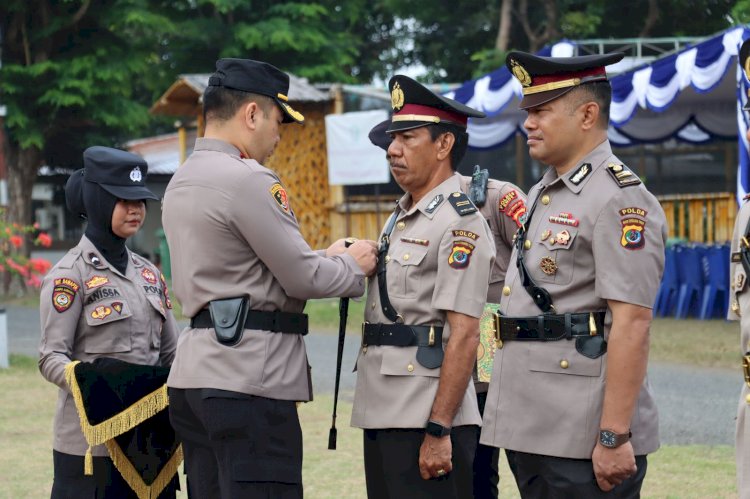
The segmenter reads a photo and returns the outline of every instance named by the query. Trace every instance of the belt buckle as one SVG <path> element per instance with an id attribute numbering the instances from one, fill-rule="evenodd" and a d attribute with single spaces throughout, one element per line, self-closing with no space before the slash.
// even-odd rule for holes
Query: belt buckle
<path id="1" fill-rule="evenodd" d="M 591 311 L 589 314 L 589 332 L 590 336 L 596 336 L 598 332 L 597 329 L 593 311 L 592 313 Z"/>
<path id="2" fill-rule="evenodd" d="M 367 344 L 365 338 L 365 327 L 370 323 L 366 321 L 362 323 L 361 328 L 361 344 L 363 353 L 366 353 L 368 345 Z"/>
<path id="3" fill-rule="evenodd" d="M 501 330 L 501 322 L 499 313 L 493 313 L 494 330 L 495 344 L 496 348 L 502 348 L 503 344 Z"/>
<path id="4" fill-rule="evenodd" d="M 743 356 L 742 366 L 743 368 L 744 378 L 746 383 L 749 388 L 750 386 L 750 354 L 748 354 Z"/>

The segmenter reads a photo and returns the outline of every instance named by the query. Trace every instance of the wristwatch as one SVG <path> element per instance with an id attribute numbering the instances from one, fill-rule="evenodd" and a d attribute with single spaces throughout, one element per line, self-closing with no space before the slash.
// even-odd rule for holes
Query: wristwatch
<path id="1" fill-rule="evenodd" d="M 629 431 L 627 433 L 619 434 L 611 430 L 605 429 L 601 429 L 599 433 L 599 443 L 605 447 L 613 449 L 618 447 L 629 441 L 633 434 Z"/>
<path id="2" fill-rule="evenodd" d="M 451 429 L 450 427 L 446 427 L 439 423 L 431 420 L 429 420 L 425 428 L 425 432 L 430 435 L 438 438 L 450 435 Z"/>

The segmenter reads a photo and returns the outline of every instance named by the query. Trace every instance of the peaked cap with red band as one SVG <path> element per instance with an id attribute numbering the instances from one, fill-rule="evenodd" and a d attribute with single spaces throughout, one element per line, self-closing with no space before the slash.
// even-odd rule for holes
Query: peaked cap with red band
<path id="1" fill-rule="evenodd" d="M 403 131 L 433 124 L 450 124 L 465 128 L 469 117 L 484 118 L 485 114 L 451 99 L 436 94 L 411 78 L 401 75 L 396 75 L 390 79 L 389 84 L 393 114 L 390 125 L 386 133 Z"/>
<path id="2" fill-rule="evenodd" d="M 602 81 L 607 81 L 606 66 L 620 61 L 625 56 L 621 51 L 608 54 L 571 57 L 543 57 L 523 52 L 510 52 L 506 59 L 506 65 L 511 72 L 523 86 L 523 98 L 519 106 L 520 109 L 526 109 L 546 103 L 563 95 L 579 85 L 591 82 Z"/>

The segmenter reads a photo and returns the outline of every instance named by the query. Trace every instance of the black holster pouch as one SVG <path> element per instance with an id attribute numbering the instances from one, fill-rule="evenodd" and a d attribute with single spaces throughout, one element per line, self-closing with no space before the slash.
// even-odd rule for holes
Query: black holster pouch
<path id="1" fill-rule="evenodd" d="M 587 337 L 577 337 L 575 341 L 576 350 L 581 354 L 591 359 L 595 359 L 603 355 L 607 350 L 607 343 L 601 334 Z"/>
<path id="2" fill-rule="evenodd" d="M 213 300 L 209 302 L 209 310 L 217 340 L 221 343 L 228 346 L 232 346 L 238 343 L 241 339 L 245 328 L 245 324 L 249 307 L 249 296 L 229 298 Z"/>

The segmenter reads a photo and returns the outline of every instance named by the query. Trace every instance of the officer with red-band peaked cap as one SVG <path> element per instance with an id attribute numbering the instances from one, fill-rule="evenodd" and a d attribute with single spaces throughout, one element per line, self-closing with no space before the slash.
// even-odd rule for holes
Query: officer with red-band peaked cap
<path id="1" fill-rule="evenodd" d="M 522 497 L 638 497 L 646 471 L 647 455 L 659 447 L 657 411 L 646 374 L 652 308 L 661 279 L 667 230 L 664 210 L 638 177 L 613 154 L 607 137 L 611 91 L 605 67 L 622 59 L 623 53 L 563 58 L 541 57 L 521 52 L 510 52 L 505 63 L 524 89 L 520 107 L 529 113 L 524 123 L 530 157 L 550 167 L 528 194 L 529 210 L 518 236 L 505 282 L 498 321 L 500 330 L 480 442 L 505 449 Z"/>

